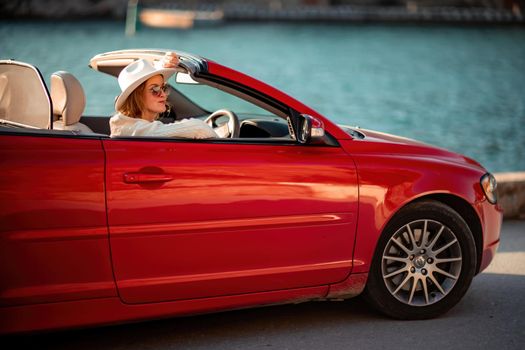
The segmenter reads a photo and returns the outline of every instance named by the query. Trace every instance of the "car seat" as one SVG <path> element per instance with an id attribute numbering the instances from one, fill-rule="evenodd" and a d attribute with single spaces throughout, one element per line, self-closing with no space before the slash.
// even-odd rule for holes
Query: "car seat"
<path id="1" fill-rule="evenodd" d="M 51 74 L 51 97 L 53 105 L 53 114 L 54 116 L 53 129 L 60 130 L 68 130 L 80 133 L 94 133 L 89 127 L 79 122 L 85 107 L 86 99 L 84 91 L 79 81 L 70 73 L 63 71 L 59 71 Z"/>

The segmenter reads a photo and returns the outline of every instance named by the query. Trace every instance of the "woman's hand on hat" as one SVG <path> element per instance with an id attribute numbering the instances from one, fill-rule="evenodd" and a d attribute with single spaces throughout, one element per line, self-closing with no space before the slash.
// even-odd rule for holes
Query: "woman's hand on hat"
<path id="1" fill-rule="evenodd" d="M 162 60 L 162 64 L 164 68 L 175 68 L 177 67 L 179 63 L 179 59 L 177 55 L 175 53 L 171 52 L 166 52 L 166 53 Z"/>

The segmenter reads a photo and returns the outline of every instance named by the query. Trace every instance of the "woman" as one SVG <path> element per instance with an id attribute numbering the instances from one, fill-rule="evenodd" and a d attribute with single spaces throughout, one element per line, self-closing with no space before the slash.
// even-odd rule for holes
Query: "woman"
<path id="1" fill-rule="evenodd" d="M 164 58 L 162 68 L 157 68 L 146 60 L 142 59 L 135 61 L 124 68 L 119 75 L 118 80 L 122 93 L 116 98 L 115 108 L 118 113 L 110 119 L 111 136 L 144 136 L 196 138 L 200 139 L 218 137 L 214 130 L 202 120 L 196 119 L 186 119 L 168 124 L 164 124 L 157 120 L 160 114 L 166 111 L 167 97 L 169 93 L 168 87 L 165 82 L 177 71 L 173 68 L 179 64 L 177 56 L 168 52 Z"/>

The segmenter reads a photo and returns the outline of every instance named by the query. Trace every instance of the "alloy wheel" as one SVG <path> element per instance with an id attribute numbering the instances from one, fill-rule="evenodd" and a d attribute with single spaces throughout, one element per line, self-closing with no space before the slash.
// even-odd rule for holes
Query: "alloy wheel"
<path id="1" fill-rule="evenodd" d="M 435 303 L 447 296 L 458 280 L 463 262 L 460 244 L 454 232 L 445 225 L 437 221 L 421 219 L 413 221 L 399 228 L 388 241 L 382 254 L 381 263 L 382 278 L 390 294 L 402 303 L 412 306 L 427 306 Z"/>

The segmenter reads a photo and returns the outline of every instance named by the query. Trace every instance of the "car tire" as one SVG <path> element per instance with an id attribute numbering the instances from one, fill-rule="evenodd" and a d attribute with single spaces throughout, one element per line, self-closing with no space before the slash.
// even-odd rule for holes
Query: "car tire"
<path id="1" fill-rule="evenodd" d="M 473 236 L 467 224 L 458 213 L 448 206 L 440 202 L 429 200 L 410 203 L 400 210 L 387 225 L 378 241 L 364 294 L 366 300 L 379 311 L 391 317 L 399 319 L 428 319 L 441 315 L 458 303 L 469 287 L 476 270 L 476 250 Z"/>

